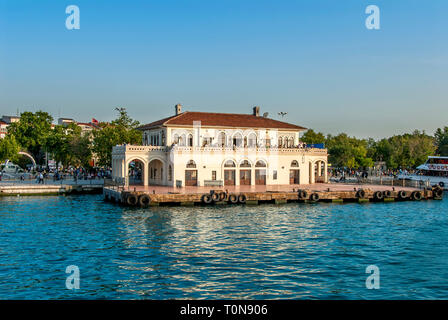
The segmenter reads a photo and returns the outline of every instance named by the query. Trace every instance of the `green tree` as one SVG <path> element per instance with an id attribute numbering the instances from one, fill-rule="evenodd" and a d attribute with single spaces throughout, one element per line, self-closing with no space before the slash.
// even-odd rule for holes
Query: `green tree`
<path id="1" fill-rule="evenodd" d="M 129 117 L 125 108 L 116 108 L 115 110 L 119 113 L 118 118 L 109 124 L 101 124 L 102 130 L 98 130 L 93 133 L 93 145 L 92 150 L 98 158 L 98 164 L 102 166 L 111 166 L 112 148 L 117 145 L 126 144 L 140 144 L 142 140 L 142 134 L 140 130 L 135 129 L 140 126 L 139 122 L 133 120 Z"/>
<path id="2" fill-rule="evenodd" d="M 435 140 L 437 147 L 437 153 L 441 156 L 448 156 L 448 128 L 446 125 L 443 129 L 439 128 L 436 130 L 435 135 Z"/>
<path id="3" fill-rule="evenodd" d="M 38 111 L 34 113 L 28 112 L 21 113 L 20 121 L 11 124 L 8 128 L 8 133 L 14 136 L 17 142 L 23 150 L 27 150 L 40 165 L 43 162 L 45 150 L 46 141 L 52 130 L 51 126 L 53 119 L 47 112 Z"/>
<path id="4" fill-rule="evenodd" d="M 310 129 L 308 129 L 303 135 L 301 138 L 301 141 L 308 144 L 312 144 L 325 143 L 325 136 L 324 134 L 320 132 L 316 133 L 314 130 Z"/>
<path id="5" fill-rule="evenodd" d="M 1 139 L 0 140 L 0 162 L 4 162 L 5 160 L 9 160 L 13 162 L 17 160 L 18 158 L 18 152 L 20 151 L 20 147 L 15 138 L 12 134 L 7 134 L 5 138 Z"/>
<path id="6" fill-rule="evenodd" d="M 373 160 L 367 155 L 368 151 L 368 141 L 357 139 L 354 137 L 349 137 L 346 133 L 342 133 L 336 136 L 328 135 L 326 139 L 326 145 L 329 155 L 329 161 L 333 166 L 354 168 L 365 167 L 369 167 L 373 166 Z"/>
<path id="7" fill-rule="evenodd" d="M 75 151 L 73 147 L 74 141 L 81 138 L 81 128 L 74 123 L 70 123 L 67 125 L 56 125 L 50 133 L 47 138 L 45 146 L 47 151 L 51 153 L 53 158 L 57 163 L 61 163 L 63 166 L 67 166 L 73 164 L 77 162 Z"/>

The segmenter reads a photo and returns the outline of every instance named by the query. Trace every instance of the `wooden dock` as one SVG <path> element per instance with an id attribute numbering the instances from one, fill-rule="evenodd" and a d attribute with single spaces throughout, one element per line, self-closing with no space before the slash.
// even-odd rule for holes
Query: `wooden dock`
<path id="1" fill-rule="evenodd" d="M 384 188 L 364 188 L 360 187 L 349 190 L 331 190 L 331 188 L 324 190 L 315 190 L 312 188 L 294 189 L 289 191 L 239 192 L 230 192 L 220 189 L 207 192 L 177 192 L 157 193 L 146 190 L 128 190 L 111 187 L 104 187 L 103 192 L 105 201 L 111 201 L 125 206 L 144 207 L 166 205 L 180 205 L 184 206 L 207 205 L 218 205 L 237 204 L 256 205 L 264 203 L 272 203 L 279 204 L 293 202 L 313 203 L 322 202 L 340 203 L 351 202 L 380 202 L 403 201 L 439 200 L 443 198 L 443 190 L 439 187 L 434 187 L 422 189 L 396 188 L 392 188 L 384 190 Z"/>
<path id="2" fill-rule="evenodd" d="M 0 196 L 23 196 L 32 195 L 36 196 L 43 195 L 57 195 L 80 194 L 88 194 L 101 193 L 103 188 L 103 184 L 92 184 L 94 183 L 86 184 L 42 184 L 44 185 L 25 183 L 19 183 L 15 185 L 0 185 Z"/>

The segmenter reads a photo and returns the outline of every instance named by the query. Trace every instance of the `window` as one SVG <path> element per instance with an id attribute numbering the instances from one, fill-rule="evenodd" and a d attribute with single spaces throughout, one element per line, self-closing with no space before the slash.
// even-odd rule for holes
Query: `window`
<path id="1" fill-rule="evenodd" d="M 172 181 L 172 167 L 173 166 L 169 165 L 168 170 L 168 180 L 171 181 Z"/>
<path id="2" fill-rule="evenodd" d="M 277 170 L 274 170 L 273 173 L 273 180 L 277 180 Z"/>
<path id="3" fill-rule="evenodd" d="M 188 146 L 193 146 L 193 135 L 191 134 L 189 134 L 188 139 Z"/>
<path id="4" fill-rule="evenodd" d="M 212 171 L 212 180 L 216 180 L 216 171 Z"/>
<path id="5" fill-rule="evenodd" d="M 282 140 L 283 142 L 282 137 L 279 137 L 278 140 L 278 147 L 281 148 L 282 146 Z"/>
<path id="6" fill-rule="evenodd" d="M 223 132 L 222 131 L 219 135 L 218 139 L 218 143 L 220 147 L 225 147 L 226 145 L 226 134 Z"/>
<path id="7" fill-rule="evenodd" d="M 224 165 L 224 167 L 236 167 L 235 163 L 231 160 L 227 160 Z"/>
<path id="8" fill-rule="evenodd" d="M 240 167 L 251 167 L 251 165 L 248 160 L 243 160 L 245 161 L 241 162 Z"/>
<path id="9" fill-rule="evenodd" d="M 291 167 L 299 167 L 298 161 L 294 160 L 291 162 Z"/>
<path id="10" fill-rule="evenodd" d="M 266 165 L 263 161 L 259 160 L 258 162 L 257 160 L 255 167 L 266 167 Z"/>
<path id="11" fill-rule="evenodd" d="M 187 163 L 186 167 L 189 168 L 196 168 L 196 165 L 194 161 L 192 160 L 191 160 Z"/>

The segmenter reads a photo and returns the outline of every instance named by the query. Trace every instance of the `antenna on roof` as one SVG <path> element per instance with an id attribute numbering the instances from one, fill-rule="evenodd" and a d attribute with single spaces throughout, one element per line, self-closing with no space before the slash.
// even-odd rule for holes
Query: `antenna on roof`
<path id="1" fill-rule="evenodd" d="M 270 113 L 266 112 L 263 114 L 263 118 L 267 118 L 269 114 Z"/>
<path id="2" fill-rule="evenodd" d="M 278 112 L 278 115 L 282 116 L 282 120 L 283 118 L 287 113 L 288 112 Z"/>

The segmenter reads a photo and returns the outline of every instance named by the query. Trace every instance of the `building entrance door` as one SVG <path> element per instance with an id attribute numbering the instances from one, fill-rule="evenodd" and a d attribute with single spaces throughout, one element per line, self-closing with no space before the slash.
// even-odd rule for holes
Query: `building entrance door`
<path id="1" fill-rule="evenodd" d="M 240 170 L 240 185 L 251 185 L 251 170 Z"/>
<path id="2" fill-rule="evenodd" d="M 290 169 L 290 177 L 289 175 L 290 184 L 299 184 L 300 170 L 298 169 Z"/>
<path id="3" fill-rule="evenodd" d="M 258 185 L 266 185 L 266 169 L 256 169 L 255 174 L 255 184 Z"/>
<path id="4" fill-rule="evenodd" d="M 228 186 L 235 185 L 235 170 L 224 170 L 224 185 L 230 185 Z"/>
<path id="5" fill-rule="evenodd" d="M 185 173 L 185 186 L 197 186 L 197 170 L 186 170 Z"/>

